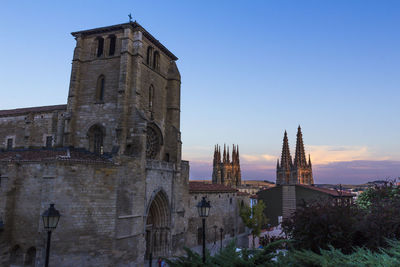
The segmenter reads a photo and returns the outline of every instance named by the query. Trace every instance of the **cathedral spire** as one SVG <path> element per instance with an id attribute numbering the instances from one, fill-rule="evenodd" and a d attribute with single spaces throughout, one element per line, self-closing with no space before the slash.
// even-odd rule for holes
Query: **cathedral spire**
<path id="1" fill-rule="evenodd" d="M 280 167 L 282 168 L 284 168 L 289 171 L 292 165 L 292 161 L 290 153 L 286 129 L 285 131 L 283 140 L 283 144 L 281 158 L 281 162 Z"/>
<path id="2" fill-rule="evenodd" d="M 227 162 L 226 161 L 226 145 L 224 144 L 223 158 L 223 163 Z"/>
<path id="3" fill-rule="evenodd" d="M 227 148 L 227 161 L 229 164 L 230 160 L 229 149 L 229 145 Z"/>
<path id="4" fill-rule="evenodd" d="M 307 164 L 306 158 L 303 141 L 301 129 L 300 125 L 299 125 L 297 134 L 296 149 L 295 154 L 294 165 L 298 167 L 305 167 Z"/>
<path id="5" fill-rule="evenodd" d="M 279 169 L 279 157 L 277 160 L 277 167 L 275 168 Z"/>
<path id="6" fill-rule="evenodd" d="M 234 144 L 233 143 L 232 156 L 232 163 L 235 163 L 236 161 L 236 149 Z"/>
<path id="7" fill-rule="evenodd" d="M 311 162 L 310 153 L 309 155 L 309 161 L 308 164 L 310 168 L 312 166 Z"/>
<path id="8" fill-rule="evenodd" d="M 239 152 L 239 147 L 237 144 L 236 151 L 237 162 L 239 165 L 240 161 Z M 240 168 L 240 165 L 239 166 Z"/>

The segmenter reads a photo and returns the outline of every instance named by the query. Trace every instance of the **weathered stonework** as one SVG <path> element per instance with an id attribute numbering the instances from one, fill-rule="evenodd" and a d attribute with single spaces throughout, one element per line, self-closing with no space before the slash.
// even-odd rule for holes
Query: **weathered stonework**
<path id="1" fill-rule="evenodd" d="M 180 75 L 175 62 L 177 58 L 136 22 L 71 33 L 76 39 L 67 105 L 52 106 L 0 111 L 0 220 L 4 222 L 4 229 L 0 229 L 0 266 L 43 266 L 46 236 L 40 216 L 52 202 L 62 215 L 59 225 L 53 234 L 50 261 L 53 266 L 143 266 L 152 253 L 153 258 L 181 255 L 184 246 L 198 246 L 192 240 L 198 221 L 193 194 L 210 197 L 213 207 L 211 221 L 236 235 L 245 231 L 238 217 L 236 191 L 229 193 L 229 200 L 223 191 L 221 198 L 205 192 L 189 193 L 189 162 L 181 160 L 180 104 Z"/>

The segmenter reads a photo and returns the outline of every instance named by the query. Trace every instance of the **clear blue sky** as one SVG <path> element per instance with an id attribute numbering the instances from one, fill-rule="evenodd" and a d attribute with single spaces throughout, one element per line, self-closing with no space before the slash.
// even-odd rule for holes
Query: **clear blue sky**
<path id="1" fill-rule="evenodd" d="M 69 32 L 127 22 L 129 13 L 177 56 L 182 78 L 182 123 L 183 157 L 192 161 L 192 178 L 209 178 L 211 174 L 210 164 L 214 143 L 240 144 L 243 178 L 275 180 L 274 167 L 280 154 L 283 131 L 287 130 L 293 155 L 297 125 L 301 123 L 307 152 L 311 153 L 316 182 L 362 182 L 370 179 L 400 176 L 400 33 L 400 1 L 172 1 L 44 1 L 10 1 L 2 3 L 0 11 L 0 74 L 1 88 L 0 109 L 66 103 L 72 55 L 75 42 Z"/>

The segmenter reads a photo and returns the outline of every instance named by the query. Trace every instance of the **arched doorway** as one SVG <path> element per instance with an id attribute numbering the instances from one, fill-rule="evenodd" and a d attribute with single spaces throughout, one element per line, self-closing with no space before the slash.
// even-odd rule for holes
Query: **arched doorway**
<path id="1" fill-rule="evenodd" d="M 102 126 L 96 124 L 90 127 L 87 134 L 88 135 L 89 143 L 89 151 L 93 152 L 97 154 L 102 154 L 103 152 L 103 144 L 104 134 L 104 130 Z"/>
<path id="2" fill-rule="evenodd" d="M 145 256 L 147 260 L 150 258 L 150 253 L 152 254 L 152 258 L 165 257 L 169 256 L 170 246 L 170 209 L 168 199 L 164 191 L 160 190 L 154 197 L 152 201 L 148 210 L 146 225 L 146 252 Z"/>

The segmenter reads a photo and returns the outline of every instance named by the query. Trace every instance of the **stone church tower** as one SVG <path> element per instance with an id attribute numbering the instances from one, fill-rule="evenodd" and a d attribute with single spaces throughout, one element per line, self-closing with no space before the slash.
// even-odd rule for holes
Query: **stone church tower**
<path id="1" fill-rule="evenodd" d="M 221 184 L 229 186 L 236 187 L 241 185 L 241 175 L 239 154 L 239 150 L 238 146 L 233 145 L 232 154 L 232 162 L 230 159 L 229 146 L 227 150 L 225 144 L 224 146 L 223 155 L 221 160 L 221 147 L 218 145 L 215 146 L 214 154 L 213 167 L 212 182 L 215 184 Z"/>
<path id="2" fill-rule="evenodd" d="M 138 156 L 142 151 L 146 151 L 146 157 L 151 159 L 164 160 L 170 162 L 180 162 L 180 75 L 175 62 L 178 58 L 173 54 L 149 33 L 136 22 L 82 31 L 72 33 L 76 40 L 76 46 L 74 51 L 68 100 L 67 111 L 68 116 L 66 121 L 64 135 L 64 146 L 83 147 L 92 152 L 103 154 L 107 153 Z M 140 140 L 142 133 L 146 134 L 145 147 L 140 146 L 144 140 Z"/>
<path id="3" fill-rule="evenodd" d="M 300 184 L 306 184 L 310 185 L 314 183 L 312 172 L 312 166 L 310 156 L 307 163 L 304 147 L 302 134 L 300 125 L 298 128 L 296 145 L 295 158 L 293 163 L 291 158 L 287 135 L 287 132 L 285 131 L 284 135 L 282 151 L 281 158 L 281 162 L 278 158 L 277 167 L 277 174 L 276 183 L 277 185 Z"/>

